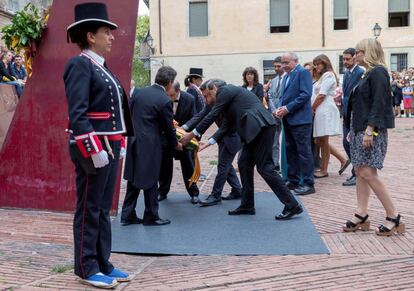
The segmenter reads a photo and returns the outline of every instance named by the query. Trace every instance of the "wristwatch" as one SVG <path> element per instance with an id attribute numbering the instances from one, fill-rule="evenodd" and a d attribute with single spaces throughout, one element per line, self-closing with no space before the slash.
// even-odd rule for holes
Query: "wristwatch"
<path id="1" fill-rule="evenodd" d="M 365 132 L 366 135 L 369 136 L 373 136 L 373 133 L 370 129 L 366 129 Z"/>
<path id="2" fill-rule="evenodd" d="M 367 128 L 365 131 L 365 134 L 368 136 L 378 136 L 379 134 L 378 132 L 371 130 Z"/>

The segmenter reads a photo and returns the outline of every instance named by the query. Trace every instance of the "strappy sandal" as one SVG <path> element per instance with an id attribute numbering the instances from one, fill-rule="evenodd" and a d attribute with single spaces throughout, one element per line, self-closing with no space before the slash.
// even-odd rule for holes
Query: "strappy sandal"
<path id="1" fill-rule="evenodd" d="M 390 229 L 383 225 L 380 225 L 376 231 L 376 234 L 380 236 L 390 236 L 396 233 L 402 234 L 405 233 L 405 224 L 400 222 L 401 217 L 399 213 L 398 216 L 396 218 L 386 217 L 386 220 L 389 221 L 393 222 L 395 225 Z"/>
<path id="2" fill-rule="evenodd" d="M 370 229 L 370 222 L 368 219 L 369 215 L 368 214 L 363 217 L 362 216 L 358 214 L 355 214 L 353 215 L 361 221 L 357 223 L 355 223 L 350 220 L 349 219 L 343 227 L 343 231 L 346 232 L 354 232 L 358 230 L 367 231 Z"/>

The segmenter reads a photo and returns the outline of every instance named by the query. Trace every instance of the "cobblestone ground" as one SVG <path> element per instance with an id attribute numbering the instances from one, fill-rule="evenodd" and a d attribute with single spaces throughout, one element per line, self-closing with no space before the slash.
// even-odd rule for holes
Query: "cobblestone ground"
<path id="1" fill-rule="evenodd" d="M 349 169 L 341 177 L 337 173 L 340 164 L 334 159 L 330 164 L 330 177 L 316 181 L 317 194 L 307 196 L 302 199 L 316 227 L 330 251 L 331 255 L 299 256 L 141 256 L 112 254 L 112 262 L 134 275 L 131 283 L 120 285 L 116 290 L 414 290 L 414 211 L 413 183 L 414 179 L 414 119 L 398 119 L 396 129 L 391 130 L 389 149 L 384 168 L 380 174 L 391 193 L 407 227 L 407 232 L 404 236 L 377 237 L 372 230 L 368 232 L 341 233 L 341 225 L 353 215 L 355 206 L 355 188 L 340 186 L 349 173 Z M 0 290 L 89 290 L 93 289 L 79 283 L 73 273 L 72 214 L 20 210 L 0 209 Z M 209 178 L 201 185 L 202 193 L 209 194 L 216 173 L 217 147 L 211 147 L 200 155 L 203 171 Z M 370 205 L 371 223 L 375 226 L 383 222 L 385 214 L 377 199 L 372 197 Z M 184 192 L 178 162 L 175 166 L 175 179 L 172 191 Z M 270 190 L 258 174 L 255 175 L 256 191 L 266 191 Z M 331 139 L 340 148 L 340 137 Z M 121 193 L 125 193 L 123 181 Z"/>

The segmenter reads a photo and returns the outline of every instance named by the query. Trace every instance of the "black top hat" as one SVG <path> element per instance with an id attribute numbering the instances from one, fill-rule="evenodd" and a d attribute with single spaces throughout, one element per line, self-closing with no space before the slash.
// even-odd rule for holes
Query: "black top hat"
<path id="1" fill-rule="evenodd" d="M 113 30 L 119 27 L 114 23 L 108 20 L 108 15 L 106 5 L 103 3 L 82 3 L 84 4 L 79 4 L 75 6 L 74 10 L 75 14 L 75 22 L 68 26 L 67 29 L 69 35 L 73 29 L 80 26 L 80 25 L 92 23 L 98 24 L 102 24 L 102 26 L 106 26 Z"/>
<path id="2" fill-rule="evenodd" d="M 203 69 L 201 68 L 190 68 L 190 69 L 189 73 L 187 77 L 194 76 L 198 77 L 203 78 Z"/>

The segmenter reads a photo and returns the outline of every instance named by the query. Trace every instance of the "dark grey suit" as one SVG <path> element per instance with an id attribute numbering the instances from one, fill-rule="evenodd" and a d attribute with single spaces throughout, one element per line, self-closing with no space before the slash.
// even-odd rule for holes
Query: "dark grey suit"
<path id="1" fill-rule="evenodd" d="M 226 180 L 231 187 L 231 192 L 235 195 L 240 195 L 241 190 L 241 186 L 235 170 L 232 164 L 235 157 L 242 147 L 240 138 L 234 125 L 228 126 L 225 132 L 222 126 L 224 123 L 228 123 L 225 116 L 220 116 L 216 122 L 219 128 L 212 137 L 218 144 L 218 158 L 217 173 L 211 194 L 217 198 L 221 197 L 223 188 Z"/>
<path id="2" fill-rule="evenodd" d="M 153 85 L 139 90 L 135 96 L 131 99 L 130 104 L 135 134 L 136 135 L 128 140 L 124 177 L 128 181 L 127 191 L 122 210 L 121 220 L 136 220 L 135 208 L 140 189 L 144 190 L 145 204 L 144 222 L 150 222 L 159 219 L 158 214 L 158 204 L 156 192 L 158 179 L 160 174 L 162 150 L 162 134 L 173 149 L 178 144 L 173 125 L 173 109 L 172 102 L 166 94 L 164 88 L 158 85 Z"/>
<path id="3" fill-rule="evenodd" d="M 299 203 L 286 187 L 284 182 L 277 173 L 272 158 L 272 153 L 273 139 L 275 132 L 275 121 L 273 116 L 265 109 L 263 105 L 258 99 L 256 95 L 243 88 L 232 85 L 225 85 L 218 89 L 216 97 L 216 104 L 211 111 L 196 128 L 196 131 L 201 134 L 205 132 L 212 123 L 222 114 L 225 118 L 223 123 L 220 129 L 225 132 L 234 126 L 242 141 L 242 151 L 238 164 L 240 172 L 242 185 L 242 199 L 240 207 L 245 208 L 254 208 L 254 167 L 256 166 L 259 173 L 284 205 L 290 209 L 297 207 Z"/>
<path id="4" fill-rule="evenodd" d="M 231 191 L 236 195 L 241 192 L 241 186 L 235 170 L 232 164 L 237 153 L 241 148 L 241 141 L 236 129 L 234 126 L 225 130 L 221 127 L 225 121 L 222 115 L 215 121 L 219 128 L 212 137 L 218 144 L 218 158 L 217 173 L 211 194 L 218 198 L 220 198 L 226 180 L 232 189 Z M 185 124 L 185 129 L 189 131 L 194 129 L 212 109 L 211 105 L 207 105 L 204 109 L 197 114 Z"/>

